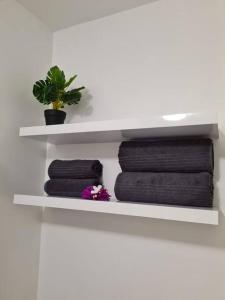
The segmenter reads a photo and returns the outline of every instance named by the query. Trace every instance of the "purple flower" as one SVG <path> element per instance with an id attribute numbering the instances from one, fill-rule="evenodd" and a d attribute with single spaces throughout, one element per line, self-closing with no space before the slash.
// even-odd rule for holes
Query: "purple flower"
<path id="1" fill-rule="evenodd" d="M 91 195 L 92 187 L 93 186 L 89 186 L 85 188 L 82 192 L 82 198 L 85 199 L 92 199 L 92 193 Z"/>
<path id="2" fill-rule="evenodd" d="M 107 190 L 102 186 L 97 186 L 99 187 L 93 186 L 87 186 L 82 192 L 82 198 L 85 199 L 94 200 L 105 201 L 109 201 L 111 196 L 109 194 Z"/>

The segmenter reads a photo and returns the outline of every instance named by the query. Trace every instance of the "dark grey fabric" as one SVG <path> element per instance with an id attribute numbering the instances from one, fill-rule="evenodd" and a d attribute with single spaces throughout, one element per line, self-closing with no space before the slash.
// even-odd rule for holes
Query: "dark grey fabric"
<path id="1" fill-rule="evenodd" d="M 100 178 L 102 175 L 102 165 L 99 160 L 54 160 L 50 165 L 48 171 L 49 177 L 52 179 L 62 178 L 65 179 L 67 178 L 72 179 L 77 179 L 96 178 Z"/>
<path id="2" fill-rule="evenodd" d="M 95 178 L 91 178 L 93 179 L 52 179 L 46 182 L 44 188 L 45 192 L 49 195 L 53 196 L 72 197 L 81 197 L 81 195 L 82 191 L 88 186 L 101 184 L 99 180 Z"/>
<path id="3" fill-rule="evenodd" d="M 213 173 L 214 162 L 213 147 L 213 142 L 209 139 L 172 139 L 170 140 L 161 140 L 139 141 L 132 141 L 124 142 L 120 145 L 119 154 L 119 161 L 122 171 L 127 172 L 204 172 L 208 172 Z"/>
<path id="4" fill-rule="evenodd" d="M 212 175 L 206 172 L 198 173 L 150 173 L 128 172 L 118 174 L 115 186 L 115 194 L 118 200 L 129 202 L 140 202 L 175 205 L 205 207 L 212 207 L 213 191 L 213 182 Z"/>

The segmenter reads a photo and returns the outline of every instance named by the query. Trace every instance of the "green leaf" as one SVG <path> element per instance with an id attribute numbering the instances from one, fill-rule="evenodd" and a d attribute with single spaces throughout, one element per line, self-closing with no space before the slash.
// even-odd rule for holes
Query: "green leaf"
<path id="1" fill-rule="evenodd" d="M 53 66 L 55 67 L 51 67 L 47 74 L 47 76 L 46 81 L 54 85 L 60 90 L 64 90 L 65 88 L 66 81 L 64 72 L 61 70 L 60 70 L 58 66 Z"/>
<path id="2" fill-rule="evenodd" d="M 56 87 L 48 82 L 49 81 L 40 80 L 35 83 L 33 87 L 33 93 L 39 102 L 44 104 L 47 105 L 56 100 L 57 98 L 57 91 Z"/>
<path id="3" fill-rule="evenodd" d="M 78 75 L 75 75 L 69 79 L 65 84 L 65 88 L 69 87 L 73 81 L 74 81 L 77 76 Z"/>
<path id="4" fill-rule="evenodd" d="M 82 90 L 86 88 L 83 86 L 72 90 L 71 91 L 77 92 Z"/>
<path id="5" fill-rule="evenodd" d="M 58 66 L 53 66 L 55 67 L 51 67 L 47 74 L 46 80 L 41 80 L 36 82 L 33 87 L 33 93 L 36 98 L 40 102 L 44 104 L 49 104 L 53 102 L 59 101 L 61 104 L 61 108 L 65 104 L 69 105 L 76 104 L 80 101 L 82 95 L 80 91 L 84 89 L 84 87 L 77 88 L 70 91 L 64 91 L 75 79 L 77 75 L 73 76 L 66 82 L 64 71 L 60 70 Z"/>
<path id="6" fill-rule="evenodd" d="M 66 104 L 70 105 L 74 104 L 78 104 L 81 99 L 82 94 L 80 93 L 82 92 L 78 91 L 84 88 L 80 88 L 78 89 L 74 89 L 65 93 L 64 94 L 62 97 L 62 101 Z"/>

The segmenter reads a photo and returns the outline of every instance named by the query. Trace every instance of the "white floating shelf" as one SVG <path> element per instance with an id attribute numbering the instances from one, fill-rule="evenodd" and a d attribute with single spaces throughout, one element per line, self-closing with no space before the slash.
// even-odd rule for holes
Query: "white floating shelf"
<path id="1" fill-rule="evenodd" d="M 83 211 L 103 213 L 121 215 L 134 216 L 148 218 L 170 220 L 205 224 L 218 225 L 218 210 L 214 209 L 193 208 L 185 207 L 170 206 L 147 204 L 125 203 L 113 201 L 108 202 L 87 200 L 68 198 L 62 198 L 42 196 L 20 195 L 14 195 L 14 204 L 56 208 Z"/>
<path id="2" fill-rule="evenodd" d="M 98 142 L 119 142 L 123 140 L 157 137 L 184 136 L 197 136 L 215 138 L 219 137 L 217 116 L 215 114 L 207 113 L 189 113 L 185 114 L 166 115 L 153 117 L 147 119 L 130 119 L 102 121 L 69 124 L 45 126 L 24 127 L 20 129 L 20 136 L 27 137 L 41 137 L 48 138 L 48 142 L 55 144 L 95 143 Z"/>

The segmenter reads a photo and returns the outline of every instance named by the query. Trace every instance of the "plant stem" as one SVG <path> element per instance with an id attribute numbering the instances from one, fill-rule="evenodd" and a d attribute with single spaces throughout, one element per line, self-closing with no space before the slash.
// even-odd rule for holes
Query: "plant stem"
<path id="1" fill-rule="evenodd" d="M 53 109 L 58 110 L 61 108 L 61 104 L 60 100 L 57 100 L 53 102 L 52 101 Z"/>

